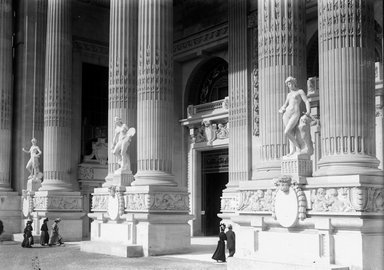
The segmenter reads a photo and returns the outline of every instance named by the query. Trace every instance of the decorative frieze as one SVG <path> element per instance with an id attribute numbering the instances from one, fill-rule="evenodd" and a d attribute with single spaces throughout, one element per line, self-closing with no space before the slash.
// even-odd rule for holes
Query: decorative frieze
<path id="1" fill-rule="evenodd" d="M 139 193 L 129 193 L 125 195 L 126 207 L 125 211 L 152 211 L 189 212 L 189 199 L 188 194 L 184 193 L 172 193 L 162 192 L 160 193 L 141 194 Z"/>
<path id="2" fill-rule="evenodd" d="M 240 192 L 240 197 L 239 204 L 236 210 L 243 212 L 272 212 L 273 208 L 273 204 L 274 198 L 276 194 L 276 191 L 272 189 L 260 189 L 256 190 L 246 190 Z"/>
<path id="3" fill-rule="evenodd" d="M 238 197 L 222 197 L 221 202 L 221 212 L 235 212 L 238 208 L 239 202 Z"/>
<path id="4" fill-rule="evenodd" d="M 92 42 L 94 41 L 89 41 L 77 38 L 76 37 L 73 41 L 73 49 L 78 50 L 84 51 L 92 54 L 103 55 L 108 55 L 109 51 L 108 45 L 107 44 L 103 44 Z"/>
<path id="5" fill-rule="evenodd" d="M 180 40 L 174 43 L 173 47 L 173 51 L 175 55 L 194 49 L 198 47 L 206 45 L 217 42 L 221 40 L 227 41 L 228 33 L 228 26 L 225 22 L 225 24 L 219 25 L 215 27 L 210 29 L 186 38 Z"/>
<path id="6" fill-rule="evenodd" d="M 78 169 L 78 178 L 81 179 L 93 179 L 94 177 L 94 168 L 89 166 L 79 166 Z"/>
<path id="7" fill-rule="evenodd" d="M 212 146 L 213 142 L 213 141 L 218 140 L 228 139 L 229 137 L 229 124 L 227 123 L 214 123 L 211 121 L 206 120 L 202 122 L 201 126 L 193 129 L 193 134 L 191 134 L 191 141 L 192 143 L 196 143 L 207 142 L 207 145 Z"/>
<path id="8" fill-rule="evenodd" d="M 108 205 L 108 194 L 93 194 L 92 199 L 92 211 L 98 212 L 101 211 L 107 211 Z"/>
<path id="9" fill-rule="evenodd" d="M 33 199 L 34 211 L 44 210 L 47 211 L 82 211 L 83 209 L 82 202 L 82 198 L 79 196 L 62 196 L 56 195 L 58 196 L 35 196 Z"/>
<path id="10" fill-rule="evenodd" d="M 383 214 L 384 208 L 384 188 L 364 187 L 341 187 L 335 188 L 319 188 L 311 190 L 311 194 L 312 212 L 327 212 L 329 213 L 334 212 L 362 212 L 379 213 Z"/>

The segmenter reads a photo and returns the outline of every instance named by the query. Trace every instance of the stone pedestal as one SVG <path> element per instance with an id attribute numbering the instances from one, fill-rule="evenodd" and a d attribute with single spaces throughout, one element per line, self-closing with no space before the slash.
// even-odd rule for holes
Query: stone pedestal
<path id="1" fill-rule="evenodd" d="M 2 191 L 0 194 L 0 218 L 3 223 L 4 228 L 4 232 L 0 237 L 1 240 L 11 240 L 13 234 L 19 232 L 21 228 L 20 197 L 17 192 L 8 192 Z"/>
<path id="2" fill-rule="evenodd" d="M 121 186 L 130 186 L 133 181 L 134 181 L 134 177 L 132 173 L 132 171 L 119 171 L 119 170 L 113 174 L 112 183 L 112 185 Z"/>
<path id="3" fill-rule="evenodd" d="M 301 184 L 306 184 L 306 177 L 308 177 L 312 176 L 312 160 L 307 156 L 295 156 L 297 157 L 287 158 L 282 157 L 284 158 L 281 160 L 281 175 L 283 175 L 290 176 L 294 182 Z"/>
<path id="4" fill-rule="evenodd" d="M 228 269 L 246 269 L 246 267 L 266 269 L 349 269 L 370 270 L 383 268 L 384 246 L 384 187 L 381 177 L 375 176 L 348 175 L 339 176 L 307 177 L 307 185 L 301 188 L 306 198 L 306 202 L 298 200 L 299 206 L 305 204 L 306 216 L 299 217 L 299 210 L 297 221 L 286 224 L 280 220 L 273 217 L 276 212 L 276 205 L 277 189 L 263 181 L 254 181 L 240 184 L 239 200 L 236 204 L 236 216 L 231 217 L 229 222 L 233 224 L 236 235 L 236 253 L 235 258 L 228 260 Z"/>
<path id="5" fill-rule="evenodd" d="M 42 186 L 41 181 L 41 179 L 35 178 L 36 177 L 28 179 L 27 184 L 27 190 L 30 191 L 38 191 L 41 186 Z"/>
<path id="6" fill-rule="evenodd" d="M 192 218 L 188 213 L 189 204 L 188 199 L 188 193 L 177 188 L 144 186 L 132 187 L 113 187 L 107 188 L 97 188 L 93 194 L 92 209 L 93 213 L 88 216 L 94 219 L 91 226 L 91 241 L 83 242 L 81 248 L 82 251 L 106 254 L 125 257 L 148 256 L 166 254 L 183 253 L 190 245 L 190 226 L 187 222 Z"/>
<path id="7" fill-rule="evenodd" d="M 80 192 L 49 191 L 48 191 L 36 191 L 33 196 L 33 210 L 30 214 L 34 221 L 39 223 L 34 228 L 37 234 L 40 234 L 39 230 L 42 223 L 41 220 L 47 217 L 52 221 L 57 218 L 61 218 L 61 221 L 59 225 L 60 229 L 60 233 L 65 241 L 78 241 L 82 240 L 82 218 L 85 214 L 83 211 L 83 199 Z"/>

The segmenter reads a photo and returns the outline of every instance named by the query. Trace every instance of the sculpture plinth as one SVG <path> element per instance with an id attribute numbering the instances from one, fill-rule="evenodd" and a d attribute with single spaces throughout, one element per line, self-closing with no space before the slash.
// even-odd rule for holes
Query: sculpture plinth
<path id="1" fill-rule="evenodd" d="M 35 177 L 31 177 L 33 178 L 29 178 L 27 182 L 27 190 L 30 191 L 38 191 L 41 186 L 42 186 L 41 183 L 41 178 Z"/>
<path id="2" fill-rule="evenodd" d="M 118 170 L 114 173 L 113 178 L 113 180 L 112 185 L 121 186 L 130 186 L 133 181 L 134 181 L 134 177 L 131 170 Z"/>
<path id="3" fill-rule="evenodd" d="M 291 177 L 293 181 L 299 184 L 306 184 L 306 177 L 311 177 L 312 175 L 312 162 L 308 155 L 298 155 L 294 157 L 284 158 L 283 158 L 281 162 L 281 175 L 286 175 Z"/>

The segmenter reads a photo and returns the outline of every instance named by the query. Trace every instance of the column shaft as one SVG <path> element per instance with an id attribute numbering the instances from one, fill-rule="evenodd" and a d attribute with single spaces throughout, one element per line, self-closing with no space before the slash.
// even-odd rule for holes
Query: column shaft
<path id="1" fill-rule="evenodd" d="M 259 41 L 258 60 L 259 74 L 259 87 L 260 91 L 259 96 L 260 112 L 260 138 L 261 142 L 260 153 L 260 162 L 254 177 L 256 179 L 269 179 L 280 175 L 280 158 L 288 152 L 288 145 L 283 134 L 283 125 L 282 118 L 278 111 L 280 107 L 284 104 L 288 92 L 284 82 L 289 75 L 297 78 L 298 88 L 303 88 L 306 84 L 305 34 L 305 0 L 258 0 Z"/>
<path id="2" fill-rule="evenodd" d="M 138 67 L 138 130 L 137 134 L 138 144 L 138 171 L 136 175 L 134 185 L 175 185 L 172 174 L 172 162 L 173 146 L 172 142 L 173 134 L 173 53 L 173 40 L 172 36 L 173 32 L 173 0 L 141 0 L 139 6 L 139 44 Z"/>
<path id="3" fill-rule="evenodd" d="M 229 123 L 231 130 L 229 137 L 229 182 L 227 186 L 237 186 L 239 181 L 245 181 L 249 179 L 251 150 L 250 144 L 251 142 L 251 127 L 250 94 L 248 90 L 247 45 L 247 1 L 243 0 L 229 0 L 229 46 L 228 50 L 229 56 Z"/>
<path id="4" fill-rule="evenodd" d="M 71 146 L 71 99 L 72 77 L 72 44 L 71 21 L 71 1 L 48 0 L 47 30 L 45 82 L 44 130 L 44 181 L 40 190 L 72 190 L 70 174 Z"/>
<path id="5" fill-rule="evenodd" d="M 373 173 L 377 172 L 378 161 L 375 157 L 375 114 L 374 91 L 374 31 L 373 0 L 363 1 L 358 0 L 348 1 L 339 1 L 321 0 L 318 5 L 319 17 L 319 51 L 320 73 L 320 99 L 322 150 L 322 158 L 319 163 L 319 169 L 315 175 L 356 174 Z"/>
<path id="6" fill-rule="evenodd" d="M 109 67 L 109 100 L 108 123 L 108 140 L 110 147 L 112 144 L 115 127 L 114 121 L 115 117 L 121 118 L 123 123 L 130 127 L 136 127 L 137 109 L 137 55 L 138 11 L 138 0 L 129 1 L 123 0 L 112 0 L 110 7 L 110 24 Z M 116 157 L 109 148 L 108 157 L 108 173 L 107 180 L 111 177 L 115 170 L 119 168 Z M 136 139 L 133 139 L 131 144 L 128 149 L 130 153 L 130 158 L 132 165 L 132 170 L 136 171 Z"/>
<path id="7" fill-rule="evenodd" d="M 11 190 L 10 168 L 11 154 L 11 142 L 12 120 L 12 106 L 13 102 L 12 77 L 12 11 L 12 0 L 1 0 L 0 3 L 0 78 L 0 142 L 1 140 L 0 149 L 0 190 Z"/>

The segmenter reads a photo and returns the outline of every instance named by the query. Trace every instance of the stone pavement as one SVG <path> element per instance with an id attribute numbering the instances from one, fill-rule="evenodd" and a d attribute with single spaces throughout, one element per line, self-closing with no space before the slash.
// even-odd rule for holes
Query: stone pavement
<path id="1" fill-rule="evenodd" d="M 192 245 L 189 254 L 180 254 L 161 256 L 134 258 L 126 258 L 97 254 L 80 252 L 80 242 L 75 242 L 65 243 L 65 246 L 48 247 L 44 247 L 39 244 L 35 244 L 33 248 L 22 248 L 19 242 L 7 241 L 0 242 L 0 270 L 18 270 L 39 269 L 43 270 L 66 269 L 91 269 L 95 270 L 108 269 L 124 269 L 133 270 L 137 269 L 154 270 L 221 270 L 226 269 L 226 263 L 215 263 L 211 258 L 216 247 L 217 237 L 199 237 L 191 239 Z"/>

